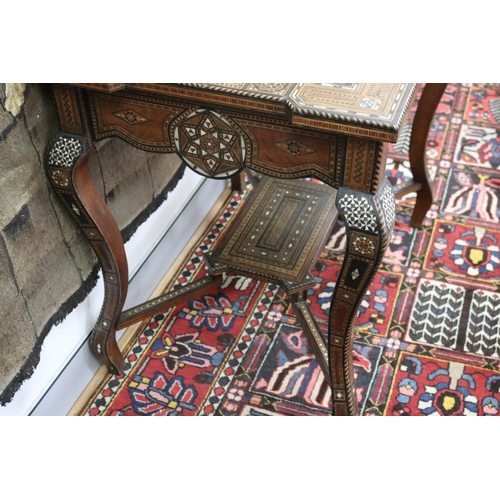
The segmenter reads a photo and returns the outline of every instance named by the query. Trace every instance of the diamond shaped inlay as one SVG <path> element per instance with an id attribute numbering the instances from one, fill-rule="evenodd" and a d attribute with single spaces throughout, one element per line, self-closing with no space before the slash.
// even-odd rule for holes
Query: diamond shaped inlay
<path id="1" fill-rule="evenodd" d="M 289 154 L 293 156 L 297 156 L 316 152 L 314 150 L 297 141 L 293 140 L 288 140 L 274 143 L 274 147 L 275 146 Z"/>
<path id="2" fill-rule="evenodd" d="M 114 115 L 128 123 L 132 125 L 134 125 L 142 123 L 149 121 L 148 119 L 136 112 L 132 110 L 124 110 L 117 112 L 113 113 Z"/>

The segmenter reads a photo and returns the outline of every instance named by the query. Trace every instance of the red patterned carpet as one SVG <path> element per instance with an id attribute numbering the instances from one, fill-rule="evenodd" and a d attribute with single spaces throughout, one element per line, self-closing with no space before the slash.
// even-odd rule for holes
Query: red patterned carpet
<path id="1" fill-rule="evenodd" d="M 498 415 L 500 410 L 500 207 L 500 87 L 477 84 L 449 84 L 439 107 L 432 126 L 427 152 L 429 170 L 434 181 L 435 202 L 420 230 L 408 227 L 414 194 L 398 202 L 396 227 L 384 262 L 361 307 L 355 340 L 355 369 L 358 400 L 363 415 Z M 87 415 L 328 415 L 332 395 L 297 323 L 293 309 L 277 286 L 238 277 L 228 277 L 219 290 L 189 301 L 151 319 L 128 353 L 126 374 L 106 378 L 80 413 Z M 313 272 L 318 284 L 307 298 L 320 325 L 325 332 L 330 300 L 343 257 L 346 230 L 338 223 L 322 252 Z M 241 209 L 248 192 L 234 197 L 212 229 L 193 254 L 175 284 L 179 286 L 205 274 L 202 253 L 213 246 L 234 215 Z M 409 124 L 389 152 L 388 175 L 400 182 L 408 178 Z"/>

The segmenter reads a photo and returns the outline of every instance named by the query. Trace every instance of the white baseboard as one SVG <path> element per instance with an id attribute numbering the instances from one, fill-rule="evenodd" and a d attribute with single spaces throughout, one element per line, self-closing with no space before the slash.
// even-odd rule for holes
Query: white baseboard
<path id="1" fill-rule="evenodd" d="M 0 416 L 49 415 L 66 415 L 101 365 L 92 354 L 88 345 L 89 334 L 98 317 L 104 294 L 101 273 L 97 285 L 82 303 L 58 325 L 51 329 L 45 340 L 41 350 L 40 362 L 31 378 L 25 381 L 10 403 L 0 409 Z M 184 176 L 162 205 L 142 224 L 125 246 L 129 267 L 129 288 L 125 308 L 146 300 L 182 250 L 226 186 L 226 182 L 206 179 L 187 169 Z M 123 330 L 117 333 L 118 338 L 123 334 Z"/>

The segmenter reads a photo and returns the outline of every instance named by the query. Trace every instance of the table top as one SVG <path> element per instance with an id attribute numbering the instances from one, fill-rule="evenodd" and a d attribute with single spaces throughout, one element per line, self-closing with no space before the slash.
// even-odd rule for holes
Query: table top
<path id="1" fill-rule="evenodd" d="M 131 90 L 150 92 L 167 96 L 244 109 L 246 111 L 254 111 L 288 116 L 293 124 L 313 128 L 359 136 L 364 136 L 390 142 L 395 142 L 415 94 L 418 84 L 398 83 L 184 83 L 168 84 L 146 83 L 110 84 L 73 84 L 81 87 L 98 91 L 111 92 Z"/>

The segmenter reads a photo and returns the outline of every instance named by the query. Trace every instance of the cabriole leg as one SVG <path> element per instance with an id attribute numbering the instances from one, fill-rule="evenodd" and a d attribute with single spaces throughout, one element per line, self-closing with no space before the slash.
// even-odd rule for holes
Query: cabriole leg
<path id="1" fill-rule="evenodd" d="M 346 188 L 339 188 L 336 202 L 340 217 L 346 226 L 347 236 L 346 252 L 332 299 L 330 311 L 329 332 L 329 356 L 333 404 L 333 415 L 359 415 L 359 409 L 356 397 L 352 355 L 354 326 L 358 310 L 371 282 L 379 268 L 392 232 L 395 218 L 395 198 L 389 182 L 384 180 L 377 193 L 373 195 Z"/>
<path id="2" fill-rule="evenodd" d="M 62 133 L 57 135 L 47 147 L 45 155 L 45 165 L 49 179 L 55 191 L 85 235 L 97 255 L 103 271 L 105 294 L 104 302 L 97 322 L 91 336 L 91 347 L 96 356 L 103 361 L 111 373 L 120 373 L 124 366 L 124 359 L 119 350 L 115 337 L 116 325 L 126 297 L 128 286 L 128 266 L 121 233 L 111 213 L 92 180 L 88 167 L 88 147 L 86 138 L 82 136 Z"/>

